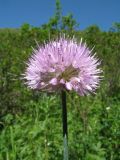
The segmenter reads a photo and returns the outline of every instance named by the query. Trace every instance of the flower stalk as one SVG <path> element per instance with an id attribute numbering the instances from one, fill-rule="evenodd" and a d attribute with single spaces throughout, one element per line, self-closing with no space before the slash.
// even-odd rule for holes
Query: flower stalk
<path id="1" fill-rule="evenodd" d="M 62 93 L 62 115 L 63 129 L 63 144 L 64 148 L 63 153 L 63 160 L 68 160 L 68 135 L 67 120 L 67 113 L 66 98 L 66 93 L 63 89 L 61 95 Z"/>

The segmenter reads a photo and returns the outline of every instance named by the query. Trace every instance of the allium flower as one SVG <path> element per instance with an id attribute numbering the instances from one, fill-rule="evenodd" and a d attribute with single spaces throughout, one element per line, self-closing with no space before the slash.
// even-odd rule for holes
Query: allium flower
<path id="1" fill-rule="evenodd" d="M 94 92 L 97 87 L 99 86 L 100 76 L 101 71 L 98 67 L 100 63 L 96 57 L 95 59 L 95 55 L 96 54 L 92 55 L 92 50 L 91 50 L 87 47 L 85 43 L 80 42 L 78 44 L 74 38 L 72 39 L 62 37 L 55 41 L 53 41 L 48 43 L 43 46 L 39 46 L 37 50 L 34 50 L 34 52 L 27 64 L 26 73 L 25 71 L 24 77 L 28 86 L 29 87 L 33 89 L 38 89 L 42 91 L 53 91 L 65 89 L 68 90 L 73 90 L 77 92 L 81 95 L 84 95 L 89 93 L 90 92 Z"/>

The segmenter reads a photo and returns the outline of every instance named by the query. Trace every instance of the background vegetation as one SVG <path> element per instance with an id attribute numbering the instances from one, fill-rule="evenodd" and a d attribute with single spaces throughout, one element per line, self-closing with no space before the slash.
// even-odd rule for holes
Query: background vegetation
<path id="1" fill-rule="evenodd" d="M 71 37 L 74 35 L 78 41 L 83 38 L 91 49 L 94 45 L 95 47 L 94 52 L 97 52 L 98 57 L 102 60 L 101 66 L 104 71 L 104 78 L 98 91 L 97 89 L 97 94 L 86 97 L 80 97 L 75 93 L 67 94 L 68 119 L 69 141 L 69 160 L 120 160 L 120 154 L 119 150 L 120 146 L 120 79 L 120 23 L 115 23 L 108 32 L 101 31 L 98 26 L 91 26 L 82 31 L 77 30 L 78 25 L 71 14 L 65 16 L 61 16 L 61 10 L 59 1 L 56 2 L 56 11 L 55 16 L 51 18 L 47 25 L 46 23 L 40 27 L 33 27 L 28 24 L 24 24 L 20 29 L 0 29 L 0 160 L 61 160 L 63 148 L 61 117 L 61 106 L 60 95 L 56 93 L 54 94 L 50 94 L 31 91 L 24 85 L 21 79 L 21 74 L 24 73 L 25 67 L 25 63 L 32 52 L 32 47 L 30 46 L 36 47 L 36 41 L 42 45 L 44 41 L 49 42 L 49 37 L 54 40 L 61 32 L 67 34 Z"/>

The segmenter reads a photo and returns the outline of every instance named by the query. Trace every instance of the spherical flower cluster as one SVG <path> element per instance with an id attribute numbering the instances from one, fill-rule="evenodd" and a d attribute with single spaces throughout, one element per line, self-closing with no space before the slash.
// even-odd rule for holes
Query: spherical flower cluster
<path id="1" fill-rule="evenodd" d="M 43 45 L 45 46 L 39 46 L 37 50 L 36 51 L 35 49 L 33 54 L 28 61 L 26 71 L 24 75 L 24 79 L 26 79 L 27 86 L 33 89 L 38 89 L 42 91 L 56 91 L 64 89 L 69 90 L 73 90 L 77 92 L 81 95 L 84 95 L 89 93 L 90 92 L 94 92 L 97 87 L 99 86 L 100 76 L 101 71 L 98 67 L 100 64 L 99 60 L 96 57 L 95 59 L 95 55 L 96 54 L 92 55 L 92 50 L 91 50 L 87 47 L 85 43 L 82 43 L 82 39 L 78 44 L 75 38 L 71 39 L 63 37 L 60 37 L 58 40 L 49 42 L 50 43 Z"/>

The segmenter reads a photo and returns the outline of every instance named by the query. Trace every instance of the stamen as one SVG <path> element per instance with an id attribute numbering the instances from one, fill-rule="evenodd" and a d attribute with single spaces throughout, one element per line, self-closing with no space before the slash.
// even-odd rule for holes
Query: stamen
<path id="1" fill-rule="evenodd" d="M 71 79 L 70 78 L 77 76 L 79 72 L 79 70 L 75 68 L 71 65 L 67 68 L 66 69 L 59 77 L 61 79 L 62 78 L 67 81 Z"/>

